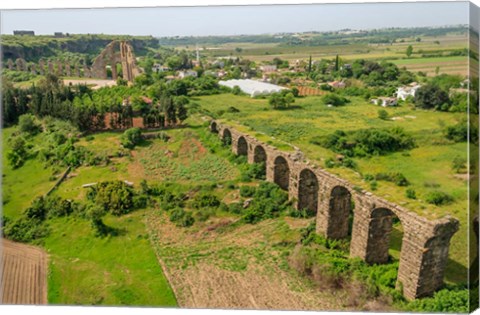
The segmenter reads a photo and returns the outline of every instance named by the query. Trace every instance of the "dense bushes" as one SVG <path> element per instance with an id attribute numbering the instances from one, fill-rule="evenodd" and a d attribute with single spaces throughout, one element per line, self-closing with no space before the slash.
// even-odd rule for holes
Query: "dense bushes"
<path id="1" fill-rule="evenodd" d="M 121 143 L 124 148 L 132 149 L 142 141 L 141 129 L 137 128 L 131 128 L 126 130 L 123 134 L 121 138 Z"/>
<path id="2" fill-rule="evenodd" d="M 322 97 L 322 102 L 326 105 L 338 106 L 342 106 L 350 102 L 349 101 L 347 98 L 334 93 L 329 93 L 323 96 Z"/>
<path id="3" fill-rule="evenodd" d="M 406 311 L 435 313 L 443 313 L 447 312 L 452 313 L 470 313 L 469 304 L 474 302 L 469 299 L 470 292 L 468 287 L 460 286 L 448 287 L 437 292 L 430 298 L 424 298 L 413 301 L 406 306 Z"/>
<path id="4" fill-rule="evenodd" d="M 121 215 L 129 212 L 133 209 L 134 203 L 133 201 L 134 193 L 133 189 L 124 182 L 120 181 L 107 181 L 105 182 L 97 183 L 96 185 L 92 186 L 87 196 L 90 201 L 102 207 L 105 211 L 109 211 L 114 215 Z"/>
<path id="5" fill-rule="evenodd" d="M 433 204 L 439 206 L 449 204 L 453 202 L 454 198 L 448 194 L 444 192 L 438 191 L 435 191 L 428 193 L 425 199 L 427 203 Z"/>
<path id="6" fill-rule="evenodd" d="M 242 212 L 242 220 L 247 223 L 256 223 L 266 219 L 277 217 L 281 212 L 292 209 L 291 205 L 288 201 L 288 195 L 286 191 L 281 190 L 279 186 L 275 184 L 267 182 L 262 182 L 255 190 L 255 192 L 250 191 L 249 194 L 251 195 L 252 199 L 248 206 Z M 232 210 L 237 210 L 235 205 Z"/>
<path id="7" fill-rule="evenodd" d="M 444 111 L 448 111 L 450 104 L 450 100 L 447 92 L 446 92 L 438 86 L 431 84 L 421 86 L 416 92 L 414 101 L 416 107 L 427 109 L 435 109 Z"/>
<path id="8" fill-rule="evenodd" d="M 382 180 L 392 182 L 396 184 L 398 186 L 407 186 L 410 184 L 409 182 L 403 174 L 398 172 L 395 172 L 391 173 L 378 173 L 375 175 L 375 179 L 378 180 Z"/>
<path id="9" fill-rule="evenodd" d="M 321 138 L 316 137 L 310 140 L 312 143 L 319 144 L 334 151 L 350 157 L 363 157 L 373 155 L 383 155 L 392 152 L 411 149 L 415 147 L 415 141 L 413 137 L 405 132 L 402 128 L 395 127 L 397 128 L 383 129 L 368 129 L 360 130 L 348 133 L 338 130 L 328 136 Z"/>
<path id="10" fill-rule="evenodd" d="M 401 299 L 401 293 L 395 290 L 397 276 L 398 262 L 384 265 L 369 265 L 359 259 L 349 259 L 349 245 L 347 241 L 343 240 L 329 240 L 315 233 L 315 223 L 311 223 L 307 228 L 303 229 L 301 243 L 296 246 L 289 258 L 290 266 L 301 274 L 313 280 L 314 284 L 323 289 L 343 289 L 351 293 L 345 303 L 346 306 L 357 306 L 382 295 L 390 295 L 397 299 Z"/>
<path id="11" fill-rule="evenodd" d="M 470 124 L 470 133 L 469 130 L 469 123 L 465 120 L 461 120 L 456 124 L 451 126 L 447 126 L 444 131 L 445 136 L 446 138 L 455 142 L 464 142 L 469 141 L 472 143 L 478 143 L 478 128 L 472 124 Z M 470 140 L 468 138 L 470 134 Z"/>
<path id="12" fill-rule="evenodd" d="M 63 199 L 57 196 L 43 196 L 35 199 L 30 206 L 26 209 L 22 215 L 13 221 L 7 220 L 4 223 L 3 232 L 6 238 L 14 241 L 30 243 L 38 243 L 49 234 L 49 228 L 45 221 L 49 218 L 68 216 L 82 207 L 79 203 Z"/>

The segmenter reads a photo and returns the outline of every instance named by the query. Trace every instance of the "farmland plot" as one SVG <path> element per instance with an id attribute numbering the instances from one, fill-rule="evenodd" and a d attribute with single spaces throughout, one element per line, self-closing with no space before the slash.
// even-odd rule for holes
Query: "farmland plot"
<path id="1" fill-rule="evenodd" d="M 2 240 L 1 281 L 1 304 L 47 304 L 47 254 L 42 250 L 35 247 L 17 243 L 6 240 Z"/>

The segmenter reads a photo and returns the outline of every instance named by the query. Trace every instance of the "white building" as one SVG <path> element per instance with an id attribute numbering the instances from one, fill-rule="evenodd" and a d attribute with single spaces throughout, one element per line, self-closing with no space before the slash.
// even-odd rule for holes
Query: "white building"
<path id="1" fill-rule="evenodd" d="M 178 76 L 181 80 L 182 79 L 186 77 L 197 77 L 198 75 L 198 73 L 196 71 L 192 70 L 186 70 L 184 71 L 179 71 Z"/>
<path id="2" fill-rule="evenodd" d="M 242 79 L 238 80 L 234 79 L 233 80 L 221 81 L 219 83 L 220 85 L 232 88 L 237 85 L 244 93 L 248 94 L 252 97 L 262 95 L 267 95 L 273 93 L 279 92 L 282 90 L 286 89 L 286 88 L 276 85 L 259 81 L 248 79 Z"/>
<path id="3" fill-rule="evenodd" d="M 397 99 L 401 99 L 404 101 L 405 101 L 407 97 L 411 96 L 414 97 L 416 92 L 416 91 L 422 86 L 418 85 L 415 81 L 407 86 L 399 87 L 395 93 Z"/>

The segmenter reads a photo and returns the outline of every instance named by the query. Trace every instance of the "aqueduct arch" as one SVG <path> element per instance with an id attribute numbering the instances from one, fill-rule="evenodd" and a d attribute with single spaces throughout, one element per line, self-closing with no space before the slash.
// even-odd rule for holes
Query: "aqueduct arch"
<path id="1" fill-rule="evenodd" d="M 285 190 L 288 190 L 289 186 L 290 176 L 290 169 L 287 160 L 282 156 L 277 156 L 274 161 L 274 183 L 275 183 Z"/>
<path id="2" fill-rule="evenodd" d="M 262 163 L 263 167 L 263 171 L 266 175 L 267 156 L 265 149 L 260 145 L 256 145 L 253 152 L 253 162 L 256 163 Z"/>
<path id="3" fill-rule="evenodd" d="M 376 208 L 370 213 L 369 236 L 367 247 L 367 254 L 365 258 L 365 262 L 372 264 L 380 264 L 387 263 L 389 258 L 389 254 L 390 238 L 393 227 L 393 221 L 396 216 L 390 209 L 384 208 Z"/>
<path id="4" fill-rule="evenodd" d="M 222 141 L 224 145 L 231 145 L 232 143 L 232 135 L 229 129 L 224 129 L 222 135 Z"/>
<path id="5" fill-rule="evenodd" d="M 327 226 L 326 237 L 334 239 L 340 239 L 348 237 L 349 232 L 350 220 L 350 215 L 352 211 L 352 199 L 350 191 L 346 188 L 342 186 L 336 186 L 331 190 L 330 195 L 328 207 Z"/>
<path id="6" fill-rule="evenodd" d="M 217 124 L 214 120 L 210 125 L 210 128 L 211 132 L 216 133 L 218 133 Z"/>
<path id="7" fill-rule="evenodd" d="M 316 175 L 309 169 L 305 169 L 300 172 L 299 177 L 298 199 L 298 203 L 297 207 L 301 210 L 307 210 L 310 215 L 317 214 L 318 206 L 319 183 Z"/>
<path id="8" fill-rule="evenodd" d="M 238 138 L 237 143 L 237 155 L 243 155 L 247 156 L 248 154 L 248 144 L 244 137 L 242 136 Z"/>
<path id="9" fill-rule="evenodd" d="M 448 259 L 450 239 L 458 229 L 458 220 L 449 217 L 433 220 L 426 219 L 400 206 L 378 197 L 367 191 L 356 189 L 352 184 L 331 174 L 304 158 L 301 152 L 287 153 L 231 128 L 214 121 L 209 125 L 212 132 L 216 130 L 224 143 L 228 142 L 234 153 L 238 153 L 238 144 L 241 137 L 247 142 L 248 163 L 266 162 L 267 181 L 275 182 L 283 189 L 287 190 L 291 199 L 299 199 L 296 205 L 298 209 L 306 205 L 312 209 L 317 205 L 317 232 L 329 238 L 342 238 L 348 235 L 349 217 L 351 213 L 351 205 L 354 200 L 353 221 L 350 244 L 350 256 L 359 258 L 370 263 L 383 263 L 388 261 L 389 237 L 392 231 L 393 219 L 397 216 L 402 225 L 403 235 L 397 281 L 398 287 L 403 288 L 403 294 L 408 300 L 433 294 L 443 283 L 444 272 Z"/>
<path id="10" fill-rule="evenodd" d="M 117 64 L 121 64 L 123 79 L 132 82 L 135 77 L 140 74 L 140 70 L 137 66 L 135 57 L 133 51 L 133 47 L 126 41 L 120 41 L 116 40 L 107 45 L 103 51 L 97 56 L 92 65 L 91 72 L 92 77 L 107 79 L 107 66 L 110 66 L 113 81 L 117 79 Z"/>

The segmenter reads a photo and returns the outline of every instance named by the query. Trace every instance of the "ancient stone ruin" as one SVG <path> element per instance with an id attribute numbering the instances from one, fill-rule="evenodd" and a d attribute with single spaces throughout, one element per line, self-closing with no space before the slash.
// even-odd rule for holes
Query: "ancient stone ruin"
<path id="1" fill-rule="evenodd" d="M 137 66 L 135 57 L 133 51 L 133 47 L 126 41 L 114 41 L 109 44 L 106 47 L 95 60 L 91 68 L 92 77 L 107 79 L 107 67 L 111 70 L 112 79 L 115 80 L 118 78 L 117 65 L 121 65 L 123 79 L 132 82 L 135 77 L 140 74 L 140 70 Z"/>
<path id="2" fill-rule="evenodd" d="M 110 78 L 115 80 L 120 76 L 129 82 L 133 82 L 133 79 L 141 73 L 141 69 L 136 64 L 136 59 L 133 51 L 133 47 L 126 41 L 112 41 L 95 59 L 91 68 L 82 60 L 80 64 L 76 63 L 71 65 L 69 61 L 52 60 L 48 60 L 46 64 L 43 59 L 39 59 L 38 66 L 34 64 L 28 65 L 24 59 L 18 58 L 14 63 L 11 59 L 7 60 L 6 65 L 9 70 L 24 71 L 29 71 L 33 74 L 38 73 L 42 75 L 47 73 L 54 74 L 58 76 L 71 76 L 73 74 L 78 77 L 95 78 L 106 79 Z M 122 73 L 118 73 L 118 68 Z M 109 76 L 109 70 L 112 75 Z"/>
<path id="3" fill-rule="evenodd" d="M 348 237 L 349 216 L 353 213 L 353 228 L 351 234 L 350 256 L 360 258 L 370 264 L 381 264 L 387 262 L 390 239 L 394 219 L 398 219 L 403 227 L 403 235 L 397 281 L 397 287 L 403 289 L 403 295 L 410 300 L 431 295 L 443 285 L 444 272 L 447 264 L 450 239 L 459 227 L 459 221 L 450 217 L 434 220 L 428 220 L 398 205 L 392 203 L 363 190 L 357 189 L 350 183 L 327 172 L 306 159 L 300 151 L 289 153 L 280 151 L 273 146 L 260 142 L 255 138 L 214 121 L 210 125 L 210 131 L 217 133 L 224 143 L 232 145 L 232 150 L 235 154 L 247 156 L 249 163 L 264 163 L 266 170 L 266 179 L 277 184 L 289 193 L 289 197 L 296 201 L 296 209 L 307 209 L 312 213 L 316 213 L 316 232 L 328 238 L 339 239 Z M 352 200 L 356 206 L 352 211 Z"/>

